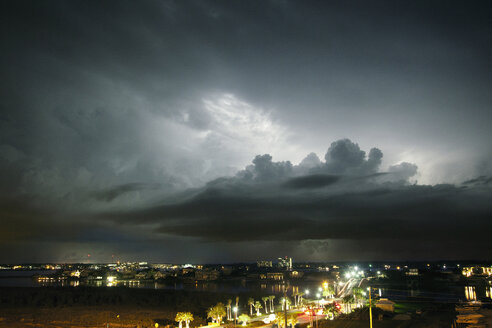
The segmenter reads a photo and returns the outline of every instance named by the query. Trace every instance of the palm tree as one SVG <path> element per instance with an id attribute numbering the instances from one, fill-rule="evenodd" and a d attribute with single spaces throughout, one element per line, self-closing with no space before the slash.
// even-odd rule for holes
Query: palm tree
<path id="1" fill-rule="evenodd" d="M 239 300 L 239 296 L 236 296 L 235 301 L 235 305 L 236 309 L 238 309 Z M 235 318 L 237 321 L 237 311 L 235 313 Z"/>
<path id="2" fill-rule="evenodd" d="M 227 318 L 228 320 L 232 320 L 231 309 L 232 305 L 230 304 L 232 304 L 232 300 L 230 299 L 229 298 L 228 303 L 226 307 L 227 313 Z"/>
<path id="3" fill-rule="evenodd" d="M 213 323 L 216 323 L 217 319 L 218 320 L 216 308 L 214 307 L 210 307 L 207 311 L 207 318 L 211 318 Z"/>
<path id="4" fill-rule="evenodd" d="M 274 313 L 274 303 L 275 295 L 271 295 L 270 297 L 269 295 L 270 303 L 270 307 L 271 313 Z"/>
<path id="5" fill-rule="evenodd" d="M 327 304 L 324 310 L 324 314 L 328 315 L 332 315 L 334 318 L 340 311 L 338 307 L 337 307 L 335 302 Z"/>
<path id="6" fill-rule="evenodd" d="M 265 309 L 265 314 L 268 313 L 268 307 L 267 302 L 269 299 L 269 297 L 267 296 L 263 297 L 262 296 L 263 303 L 264 301 Z"/>
<path id="7" fill-rule="evenodd" d="M 292 314 L 288 316 L 288 320 L 287 321 L 288 325 L 289 325 L 293 328 L 298 322 L 297 316 L 296 314 Z"/>
<path id="8" fill-rule="evenodd" d="M 238 319 L 239 322 L 242 322 L 242 326 L 246 326 L 250 319 L 250 317 L 246 314 L 241 314 Z"/>
<path id="9" fill-rule="evenodd" d="M 357 302 L 357 307 L 359 307 L 360 300 L 361 300 L 363 295 L 363 291 L 362 288 L 356 287 L 355 286 L 352 290 L 352 293 L 354 297 L 356 304 Z"/>
<path id="10" fill-rule="evenodd" d="M 261 315 L 260 309 L 262 308 L 261 302 L 260 301 L 256 301 L 254 305 L 256 310 L 256 315 L 259 316 Z"/>
<path id="11" fill-rule="evenodd" d="M 275 315 L 275 322 L 279 328 L 284 328 L 285 324 L 285 313 L 283 312 L 277 312 Z"/>
<path id="12" fill-rule="evenodd" d="M 329 285 L 325 287 L 323 291 L 323 297 L 333 297 L 334 295 L 334 290 L 333 286 Z"/>
<path id="13" fill-rule="evenodd" d="M 292 292 L 292 296 L 294 299 L 294 307 L 297 307 L 297 301 L 298 291 L 297 293 L 294 289 Z"/>
<path id="14" fill-rule="evenodd" d="M 184 321 L 183 314 L 184 316 L 184 312 L 179 312 L 176 314 L 175 321 L 179 323 L 179 328 L 182 328 L 182 322 Z"/>
<path id="15" fill-rule="evenodd" d="M 193 315 L 191 312 L 178 312 L 176 315 L 175 321 L 179 322 L 179 328 L 182 328 L 182 323 L 185 322 L 186 326 L 186 328 L 189 328 L 189 323 L 194 320 Z"/>
<path id="16" fill-rule="evenodd" d="M 249 298 L 248 300 L 248 304 L 250 307 L 250 314 L 252 317 L 253 313 L 253 307 L 255 303 L 254 299 L 253 298 Z"/>
<path id="17" fill-rule="evenodd" d="M 298 302 L 299 307 L 301 304 L 302 306 L 303 298 L 304 293 L 300 292 L 298 294 L 299 299 Z"/>
<path id="18" fill-rule="evenodd" d="M 207 316 L 208 317 L 213 319 L 211 320 L 215 323 L 219 323 L 219 325 L 222 321 L 222 317 L 226 315 L 226 310 L 224 305 L 222 305 L 224 304 L 220 302 L 216 305 L 208 309 Z"/>
<path id="19" fill-rule="evenodd" d="M 350 312 L 349 307 L 349 305 L 351 309 L 351 305 L 354 301 L 354 296 L 352 295 L 345 295 L 347 296 L 343 297 L 343 301 L 345 306 L 345 311 L 346 313 Z"/>
<path id="20" fill-rule="evenodd" d="M 276 315 L 275 322 L 278 326 L 280 328 L 284 328 L 285 324 L 285 313 L 283 312 L 277 312 Z M 289 325 L 292 327 L 293 327 L 298 323 L 297 316 L 296 314 L 291 314 L 287 316 L 287 325 Z"/>
<path id="21" fill-rule="evenodd" d="M 286 305 L 287 311 L 289 309 L 291 304 L 291 300 L 287 297 L 283 298 L 280 301 L 281 307 L 282 305 L 282 310 L 286 310 L 284 308 Z"/>
<path id="22" fill-rule="evenodd" d="M 185 312 L 183 315 L 183 320 L 185 321 L 186 327 L 186 328 L 190 328 L 189 327 L 190 322 L 194 320 L 193 315 L 191 312 Z"/>

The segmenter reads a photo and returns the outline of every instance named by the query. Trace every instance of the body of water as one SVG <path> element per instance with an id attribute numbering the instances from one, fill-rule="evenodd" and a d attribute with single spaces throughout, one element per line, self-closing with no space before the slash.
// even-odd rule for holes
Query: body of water
<path id="1" fill-rule="evenodd" d="M 249 281 L 242 279 L 234 280 L 177 282 L 173 283 L 131 280 L 109 283 L 104 280 L 96 280 L 84 282 L 64 280 L 60 281 L 37 281 L 31 277 L 38 274 L 45 275 L 54 272 L 49 270 L 30 271 L 10 270 L 0 271 L 0 287 L 43 287 L 56 286 L 63 287 L 67 286 L 76 287 L 81 285 L 98 287 L 117 286 L 123 286 L 131 288 L 159 289 L 172 290 L 202 291 L 224 293 L 255 293 L 269 295 L 280 295 L 284 292 L 282 283 L 276 282 L 270 282 Z M 473 301 L 484 297 L 492 300 L 492 287 L 468 286 L 455 285 L 449 286 L 443 291 L 428 291 L 421 289 L 402 289 L 380 288 L 374 290 L 373 295 L 394 300 L 414 300 L 436 302 L 446 302 Z M 316 294 L 320 284 L 316 282 L 301 282 L 290 285 L 288 296 L 291 295 L 293 290 L 300 292 L 310 291 L 310 299 Z"/>

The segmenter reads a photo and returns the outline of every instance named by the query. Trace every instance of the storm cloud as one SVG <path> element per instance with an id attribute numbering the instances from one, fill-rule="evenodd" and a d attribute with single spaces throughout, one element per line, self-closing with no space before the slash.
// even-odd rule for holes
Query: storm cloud
<path id="1" fill-rule="evenodd" d="M 93 1 L 4 1 L 0 6 L 0 72 L 0 249 L 0 261 L 60 260 L 81 261 L 91 252 L 94 260 L 107 260 L 113 254 L 136 261 L 144 254 L 154 261 L 238 261 L 289 253 L 301 259 L 380 258 L 419 256 L 439 244 L 444 251 L 431 253 L 436 257 L 468 256 L 464 249 L 480 249 L 482 232 L 487 230 L 492 169 L 491 91 L 492 36 L 488 2 L 430 1 L 397 2 L 333 1 L 313 4 L 300 1 L 229 2 L 225 1 Z M 371 239 L 371 250 L 361 254 L 361 243 Z M 386 247 L 389 237 L 396 247 Z M 172 252 L 168 245 L 180 245 Z"/>
<path id="2" fill-rule="evenodd" d="M 109 214 L 104 218 L 125 224 L 157 226 L 155 232 L 165 235 L 175 235 L 194 238 L 208 242 L 238 243 L 252 241 L 285 243 L 294 242 L 331 240 L 380 242 L 385 239 L 388 243 L 407 243 L 410 247 L 431 241 L 433 245 L 444 245 L 455 244 L 458 239 L 468 250 L 485 245 L 489 231 L 492 207 L 489 200 L 492 195 L 490 188 L 475 188 L 464 185 L 422 185 L 410 184 L 407 180 L 417 173 L 417 166 L 406 162 L 391 166 L 389 172 L 381 172 L 377 174 L 361 175 L 359 170 L 352 170 L 352 174 L 340 175 L 329 175 L 311 174 L 293 177 L 285 174 L 282 163 L 273 163 L 270 155 L 256 156 L 253 163 L 260 159 L 269 166 L 261 180 L 245 179 L 243 170 L 236 177 L 219 179 L 196 191 L 194 195 L 182 201 L 148 208 L 141 210 Z M 353 146 L 353 151 L 359 154 L 355 167 L 363 167 L 368 160 L 364 160 L 363 151 Z M 327 162 L 319 164 L 323 169 L 333 158 L 327 155 Z M 356 145 L 349 140 L 344 139 L 339 142 Z M 328 155 L 334 150 L 330 146 Z M 378 157 L 382 157 L 382 152 L 378 151 Z M 486 252 L 480 252 L 481 256 L 486 256 Z"/>

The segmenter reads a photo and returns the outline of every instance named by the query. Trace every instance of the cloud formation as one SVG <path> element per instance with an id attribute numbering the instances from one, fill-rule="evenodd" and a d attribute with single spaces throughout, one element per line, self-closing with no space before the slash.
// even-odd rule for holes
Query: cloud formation
<path id="1" fill-rule="evenodd" d="M 272 250 L 290 249 L 289 242 L 299 246 L 294 253 L 314 247 L 317 255 L 306 255 L 306 259 L 318 259 L 327 242 L 334 247 L 343 247 L 345 254 L 357 253 L 362 242 L 371 242 L 371 257 L 390 258 L 408 253 L 408 248 L 420 249 L 425 244 L 432 248 L 437 244 L 456 247 L 456 239 L 466 245 L 465 249 L 482 246 L 487 237 L 492 209 L 489 200 L 492 195 L 486 176 L 467 181 L 460 185 L 417 185 L 408 181 L 417 173 L 417 166 L 408 162 L 390 166 L 387 172 L 376 171 L 383 154 L 376 148 L 372 148 L 367 157 L 357 144 L 345 138 L 332 143 L 328 149 L 325 162 L 317 161 L 318 156 L 312 153 L 297 166 L 285 161 L 275 162 L 269 154 L 255 156 L 250 165 L 233 176 L 214 179 L 204 186 L 165 196 L 148 198 L 153 200 L 136 207 L 116 207 L 82 212 L 70 221 L 62 220 L 69 212 L 38 206 L 28 211 L 20 210 L 21 203 L 3 204 L 3 224 L 2 243 L 8 248 L 18 239 L 34 242 L 47 239 L 58 244 L 79 243 L 84 250 L 98 243 L 114 248 L 114 243 L 124 242 L 127 246 L 138 242 L 157 244 L 172 240 L 210 249 L 219 245 L 227 245 L 231 250 L 240 249 L 239 245 L 270 244 Z M 94 192 L 90 195 L 98 201 L 112 203 L 129 193 L 161 189 L 162 185 L 154 184 L 132 183 Z M 394 244 L 399 253 L 387 251 L 383 241 Z M 19 222 L 29 225 L 32 229 L 20 229 Z M 462 244 L 456 254 L 464 254 Z M 55 230 L 48 228 L 53 224 L 57 225 Z M 329 251 L 325 256 L 334 257 Z M 342 171 L 342 163 L 348 164 Z M 103 232 L 111 229 L 111 235 Z M 331 171 L 344 173 L 327 174 Z"/>
<path id="2" fill-rule="evenodd" d="M 402 163 L 390 167 L 389 171 L 362 175 L 374 171 L 373 161 L 377 162 L 382 156 L 382 152 L 374 147 L 367 159 L 356 144 L 346 138 L 331 144 L 326 157 L 327 161 L 318 165 L 325 170 L 341 170 L 341 162 L 350 164 L 343 175 L 309 174 L 294 176 L 296 166 L 282 162 L 273 162 L 271 155 L 256 156 L 251 166 L 234 177 L 216 180 L 184 200 L 136 211 L 109 214 L 104 218 L 127 224 L 158 226 L 154 231 L 164 235 L 179 236 L 215 243 L 275 242 L 280 243 L 331 240 L 358 243 L 364 240 L 380 243 L 383 239 L 388 242 L 407 243 L 408 247 L 432 240 L 432 244 L 453 245 L 457 239 L 469 248 L 483 244 L 487 237 L 492 207 L 487 200 L 492 194 L 490 187 L 484 190 L 475 188 L 450 185 L 421 185 L 409 184 L 406 180 L 416 174 L 417 168 L 414 164 Z"/>
<path id="3" fill-rule="evenodd" d="M 270 253 L 272 257 L 287 251 L 307 259 L 315 248 L 320 259 L 332 248 L 350 257 L 360 252 L 354 248 L 366 237 L 358 229 L 368 222 L 407 222 L 408 230 L 427 216 L 426 227 L 448 215 L 454 219 L 440 229 L 460 225 L 467 212 L 458 208 L 463 199 L 478 206 L 468 209 L 467 223 L 490 212 L 481 202 L 489 192 L 492 163 L 490 120 L 492 36 L 488 11 L 456 1 L 420 1 L 395 5 L 382 1 L 321 2 L 313 5 L 298 1 L 229 2 L 207 1 L 189 2 L 153 1 L 113 3 L 104 1 L 50 1 L 20 0 L 1 3 L 0 32 L 3 48 L 0 57 L 0 200 L 0 259 L 76 259 L 90 251 L 106 261 L 114 251 L 138 258 L 138 254 L 150 254 L 160 260 L 197 260 L 218 261 L 219 254 L 231 260 Z M 206 230 L 205 222 L 227 236 L 230 225 L 245 225 L 238 218 L 252 222 L 243 228 L 249 237 L 254 226 L 260 236 L 255 243 L 241 242 L 210 233 L 210 237 L 185 226 L 189 221 Z M 299 222 L 305 224 L 298 235 L 304 238 L 330 238 L 323 241 L 290 237 Z M 373 241 L 373 254 L 389 254 L 381 241 Z M 458 251 L 458 243 L 443 239 L 451 255 Z M 346 235 L 341 222 L 354 231 L 352 239 L 340 239 Z M 287 230 L 281 227 L 275 232 L 275 223 L 284 221 Z M 435 214 L 425 200 L 443 211 Z M 419 251 L 433 243 L 419 241 Z M 443 210 L 448 202 L 456 216 Z M 180 250 L 165 249 L 170 242 Z M 404 242 L 393 249 L 405 250 Z M 423 209 L 419 214 L 410 205 Z"/>

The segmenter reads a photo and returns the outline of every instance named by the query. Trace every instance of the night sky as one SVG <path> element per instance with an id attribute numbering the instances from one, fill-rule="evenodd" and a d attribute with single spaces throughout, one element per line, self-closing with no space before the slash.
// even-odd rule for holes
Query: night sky
<path id="1" fill-rule="evenodd" d="M 112 256 L 123 261 L 198 263 L 254 261 L 288 255 L 295 261 L 375 260 L 491 259 L 492 201 L 492 18 L 487 1 L 60 1 L 2 1 L 0 5 L 0 262 L 84 261 L 109 262 Z"/>

